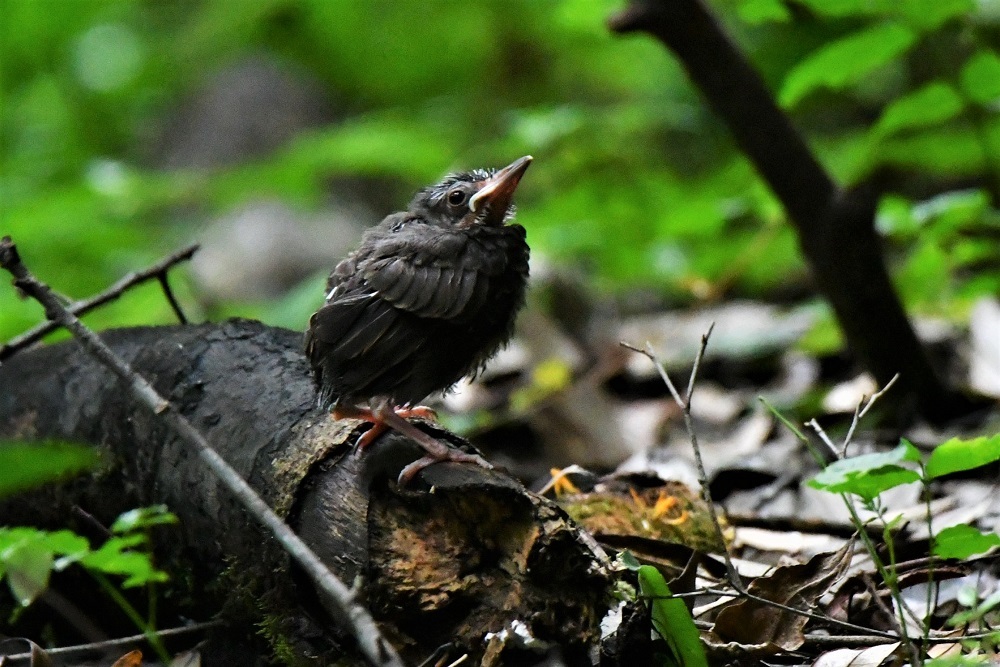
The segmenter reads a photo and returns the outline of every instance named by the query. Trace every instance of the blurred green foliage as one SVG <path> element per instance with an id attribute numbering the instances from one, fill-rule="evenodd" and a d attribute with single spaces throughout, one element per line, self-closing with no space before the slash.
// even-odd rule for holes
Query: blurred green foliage
<path id="1" fill-rule="evenodd" d="M 0 440 L 0 498 L 52 481 L 57 481 L 96 467 L 100 461 L 100 455 L 93 447 L 65 442 L 38 442 L 29 444 L 13 441 Z"/>
<path id="2" fill-rule="evenodd" d="M 653 288 L 673 300 L 773 294 L 805 277 L 794 238 L 778 204 L 688 83 L 679 64 L 648 37 L 612 37 L 604 22 L 625 0 L 493 0 L 484 2 L 345 0 L 2 0 L 0 29 L 0 233 L 13 235 L 30 267 L 58 290 L 80 298 L 198 236 L 198 228 L 178 221 L 203 220 L 255 199 L 278 197 L 306 211 L 325 201 L 332 178 L 364 176 L 399 184 L 397 201 L 450 168 L 501 164 L 529 152 L 537 161 L 518 199 L 531 246 L 550 257 L 584 266 L 600 289 Z M 712 5 L 836 178 L 845 185 L 888 172 L 894 193 L 883 200 L 878 221 L 908 306 L 926 312 L 960 316 L 975 295 L 1000 292 L 997 201 L 1000 197 L 1000 55 L 1000 0 L 712 0 Z M 263 52 L 307 70 L 323 82 L 344 120 L 298 136 L 263 159 L 209 171 L 154 169 L 150 147 L 164 118 L 210 74 L 243 56 Z M 87 318 L 95 326 L 166 322 L 172 315 L 153 285 Z M 238 312 L 297 327 L 322 294 L 317 281 L 277 305 L 245 304 Z M 39 319 L 40 309 L 1 290 L 0 338 L 7 338 Z"/>

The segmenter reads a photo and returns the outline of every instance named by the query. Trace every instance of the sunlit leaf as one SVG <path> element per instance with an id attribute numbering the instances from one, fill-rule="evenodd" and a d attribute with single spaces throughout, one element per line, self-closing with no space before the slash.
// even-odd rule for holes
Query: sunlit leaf
<path id="1" fill-rule="evenodd" d="M 857 16 L 870 16 L 887 12 L 892 4 L 896 4 L 891 0 L 801 0 L 804 5 L 821 15 L 834 17 Z"/>
<path id="2" fill-rule="evenodd" d="M 9 587 L 16 600 L 23 606 L 29 606 L 47 587 L 54 560 L 53 554 L 39 534 L 36 538 L 28 537 L 0 550 L 0 564 L 3 574 L 7 577 Z"/>
<path id="3" fill-rule="evenodd" d="M 972 526 L 965 524 L 961 524 L 941 530 L 934 538 L 933 553 L 942 558 L 964 559 L 976 554 L 984 553 L 995 546 L 1000 546 L 1000 536 L 995 533 L 984 533 Z"/>
<path id="4" fill-rule="evenodd" d="M 915 220 L 921 224 L 930 224 L 938 231 L 954 232 L 961 226 L 974 221 L 978 221 L 990 208 L 990 198 L 988 192 L 978 189 L 945 192 L 914 205 L 912 211 Z"/>
<path id="5" fill-rule="evenodd" d="M 797 348 L 814 356 L 819 357 L 830 355 L 843 348 L 844 342 L 843 332 L 831 312 L 824 310 L 807 332 L 799 340 L 796 345 Z"/>
<path id="6" fill-rule="evenodd" d="M 932 479 L 956 472 L 974 469 L 1000 460 L 1000 433 L 992 436 L 983 436 L 967 440 L 953 438 L 935 447 L 930 456 L 926 466 L 926 473 L 928 478 Z"/>
<path id="7" fill-rule="evenodd" d="M 900 485 L 917 481 L 921 478 L 916 471 L 901 467 L 901 463 L 918 461 L 920 457 L 918 450 L 904 438 L 897 447 L 889 452 L 866 454 L 836 461 L 828 466 L 808 482 L 809 486 L 833 493 L 850 493 L 860 496 L 866 500 L 872 500 L 882 492 Z"/>
<path id="8" fill-rule="evenodd" d="M 49 532 L 27 527 L 0 528 L 0 578 L 7 577 L 9 586 L 16 599 L 24 606 L 31 604 L 47 587 L 50 573 L 53 569 L 60 570 L 67 564 L 82 557 L 89 552 L 89 544 L 85 539 L 67 530 Z M 56 555 L 63 557 L 55 561 Z"/>
<path id="9" fill-rule="evenodd" d="M 96 466 L 100 460 L 97 451 L 92 447 L 62 442 L 28 442 L 0 442 L 0 497 L 73 475 Z"/>
<path id="10" fill-rule="evenodd" d="M 917 36 L 913 31 L 897 23 L 883 23 L 871 27 L 822 46 L 791 70 L 782 87 L 779 97 L 781 105 L 788 107 L 793 106 L 810 92 L 820 88 L 841 89 L 856 82 L 873 70 L 906 52 L 915 41 Z"/>
<path id="11" fill-rule="evenodd" d="M 875 131 L 884 136 L 909 128 L 924 127 L 942 123 L 956 116 L 963 108 L 962 98 L 950 85 L 940 82 L 933 82 L 896 100 L 888 106 L 875 126 Z"/>
<path id="12" fill-rule="evenodd" d="M 961 72 L 961 83 L 963 91 L 974 101 L 985 104 L 995 100 L 1000 96 L 1000 57 L 996 52 L 983 50 L 976 53 L 967 61 Z"/>
<path id="13" fill-rule="evenodd" d="M 112 532 L 120 534 L 138 530 L 143 530 L 153 526 L 178 523 L 178 517 L 169 511 L 166 505 L 156 505 L 130 510 L 120 515 L 113 524 L 111 528 Z"/>

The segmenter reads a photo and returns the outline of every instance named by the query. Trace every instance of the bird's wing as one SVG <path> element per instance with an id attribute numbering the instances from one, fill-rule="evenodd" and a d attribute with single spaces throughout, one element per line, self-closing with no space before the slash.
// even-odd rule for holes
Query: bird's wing
<path id="1" fill-rule="evenodd" d="M 306 352 L 314 368 L 321 367 L 326 360 L 337 360 L 338 364 L 367 355 L 367 362 L 374 367 L 393 364 L 397 358 L 377 358 L 381 351 L 385 351 L 392 357 L 401 357 L 412 353 L 420 344 L 420 339 L 408 333 L 408 329 L 400 325 L 400 312 L 387 302 L 372 294 L 358 293 L 331 301 L 312 315 L 306 337 Z"/>
<path id="2" fill-rule="evenodd" d="M 493 265 L 498 260 L 503 261 L 502 253 L 498 252 L 487 261 L 477 257 L 478 244 L 463 234 L 440 232 L 433 234 L 420 233 L 420 228 L 415 226 L 413 233 L 400 233 L 386 240 L 378 253 L 359 260 L 358 267 L 367 285 L 395 307 L 423 318 L 443 319 L 472 318 L 485 304 L 493 276 L 498 272 Z"/>

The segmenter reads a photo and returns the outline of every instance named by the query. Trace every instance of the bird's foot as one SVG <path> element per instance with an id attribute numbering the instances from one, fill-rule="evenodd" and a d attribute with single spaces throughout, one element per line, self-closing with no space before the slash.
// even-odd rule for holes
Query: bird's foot
<path id="1" fill-rule="evenodd" d="M 480 456 L 468 453 L 449 447 L 447 453 L 442 457 L 438 457 L 434 455 L 427 455 L 417 460 L 403 468 L 398 477 L 397 481 L 399 485 L 404 486 L 408 484 L 418 472 L 429 466 L 439 462 L 449 462 L 473 463 L 491 471 L 494 467 Z"/>
<path id="2" fill-rule="evenodd" d="M 384 428 L 390 427 L 412 439 L 426 451 L 427 455 L 405 467 L 397 478 L 400 485 L 406 485 L 418 472 L 435 463 L 446 461 L 474 463 L 490 470 L 493 466 L 479 456 L 461 451 L 435 438 L 404 419 L 403 411 L 394 409 L 388 405 L 382 405 L 374 410 L 375 416 L 379 417 Z M 419 406 L 409 410 L 410 414 L 425 416 L 428 412 L 433 416 L 437 416 L 428 408 Z"/>
<path id="3" fill-rule="evenodd" d="M 333 410 L 332 416 L 336 419 L 354 418 L 369 422 L 373 426 L 360 436 L 355 445 L 356 449 L 363 450 L 369 446 L 391 427 L 377 412 L 370 409 L 355 407 L 338 407 Z M 411 417 L 419 417 L 433 421 L 437 421 L 437 415 L 434 410 L 426 406 L 415 406 L 411 408 L 398 407 L 394 408 L 386 408 L 404 420 Z"/>
<path id="4" fill-rule="evenodd" d="M 356 444 L 357 450 L 363 450 L 369 446 L 379 437 L 391 428 L 412 439 L 426 451 L 427 455 L 404 467 L 398 478 L 398 484 L 407 485 L 417 473 L 434 463 L 449 462 L 473 463 L 487 469 L 493 469 L 493 466 L 480 456 L 461 451 L 435 438 L 406 420 L 412 416 L 436 421 L 436 412 L 425 406 L 417 406 L 410 408 L 394 407 L 388 404 L 383 404 L 371 409 L 350 406 L 334 408 L 333 415 L 334 419 L 354 418 L 370 422 L 373 426 L 360 436 Z"/>

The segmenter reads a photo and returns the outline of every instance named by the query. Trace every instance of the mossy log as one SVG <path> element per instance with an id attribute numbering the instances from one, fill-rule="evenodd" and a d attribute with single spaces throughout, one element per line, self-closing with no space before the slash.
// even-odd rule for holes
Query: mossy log
<path id="1" fill-rule="evenodd" d="M 452 463 L 429 466 L 408 487 L 399 488 L 394 480 L 400 468 L 420 455 L 415 445 L 391 432 L 359 456 L 352 446 L 364 426 L 356 420 L 336 421 L 318 407 L 298 333 L 235 319 L 222 324 L 124 329 L 105 332 L 102 338 L 186 416 L 344 582 L 359 582 L 359 596 L 404 657 L 418 662 L 447 642 L 474 658 L 503 663 L 503 654 L 488 649 L 483 637 L 520 620 L 535 638 L 559 647 L 565 659 L 582 658 L 598 639 L 599 623 L 608 605 L 608 576 L 592 544 L 560 509 L 501 472 Z M 270 638 L 301 660 L 308 653 L 323 661 L 350 654 L 351 638 L 343 637 L 306 580 L 201 462 L 157 417 L 134 401 L 124 385 L 71 341 L 23 352 L 0 366 L 0 437 L 35 440 L 58 438 L 92 443 L 105 450 L 107 464 L 99 473 L 0 502 L 0 522 L 62 527 L 72 524 L 68 508 L 75 504 L 101 521 L 110 522 L 121 510 L 152 503 L 165 503 L 181 518 L 180 538 L 170 545 L 171 562 L 187 563 L 194 590 L 215 590 L 234 616 L 263 624 Z M 422 426 L 460 446 L 469 444 L 427 423 Z"/>

